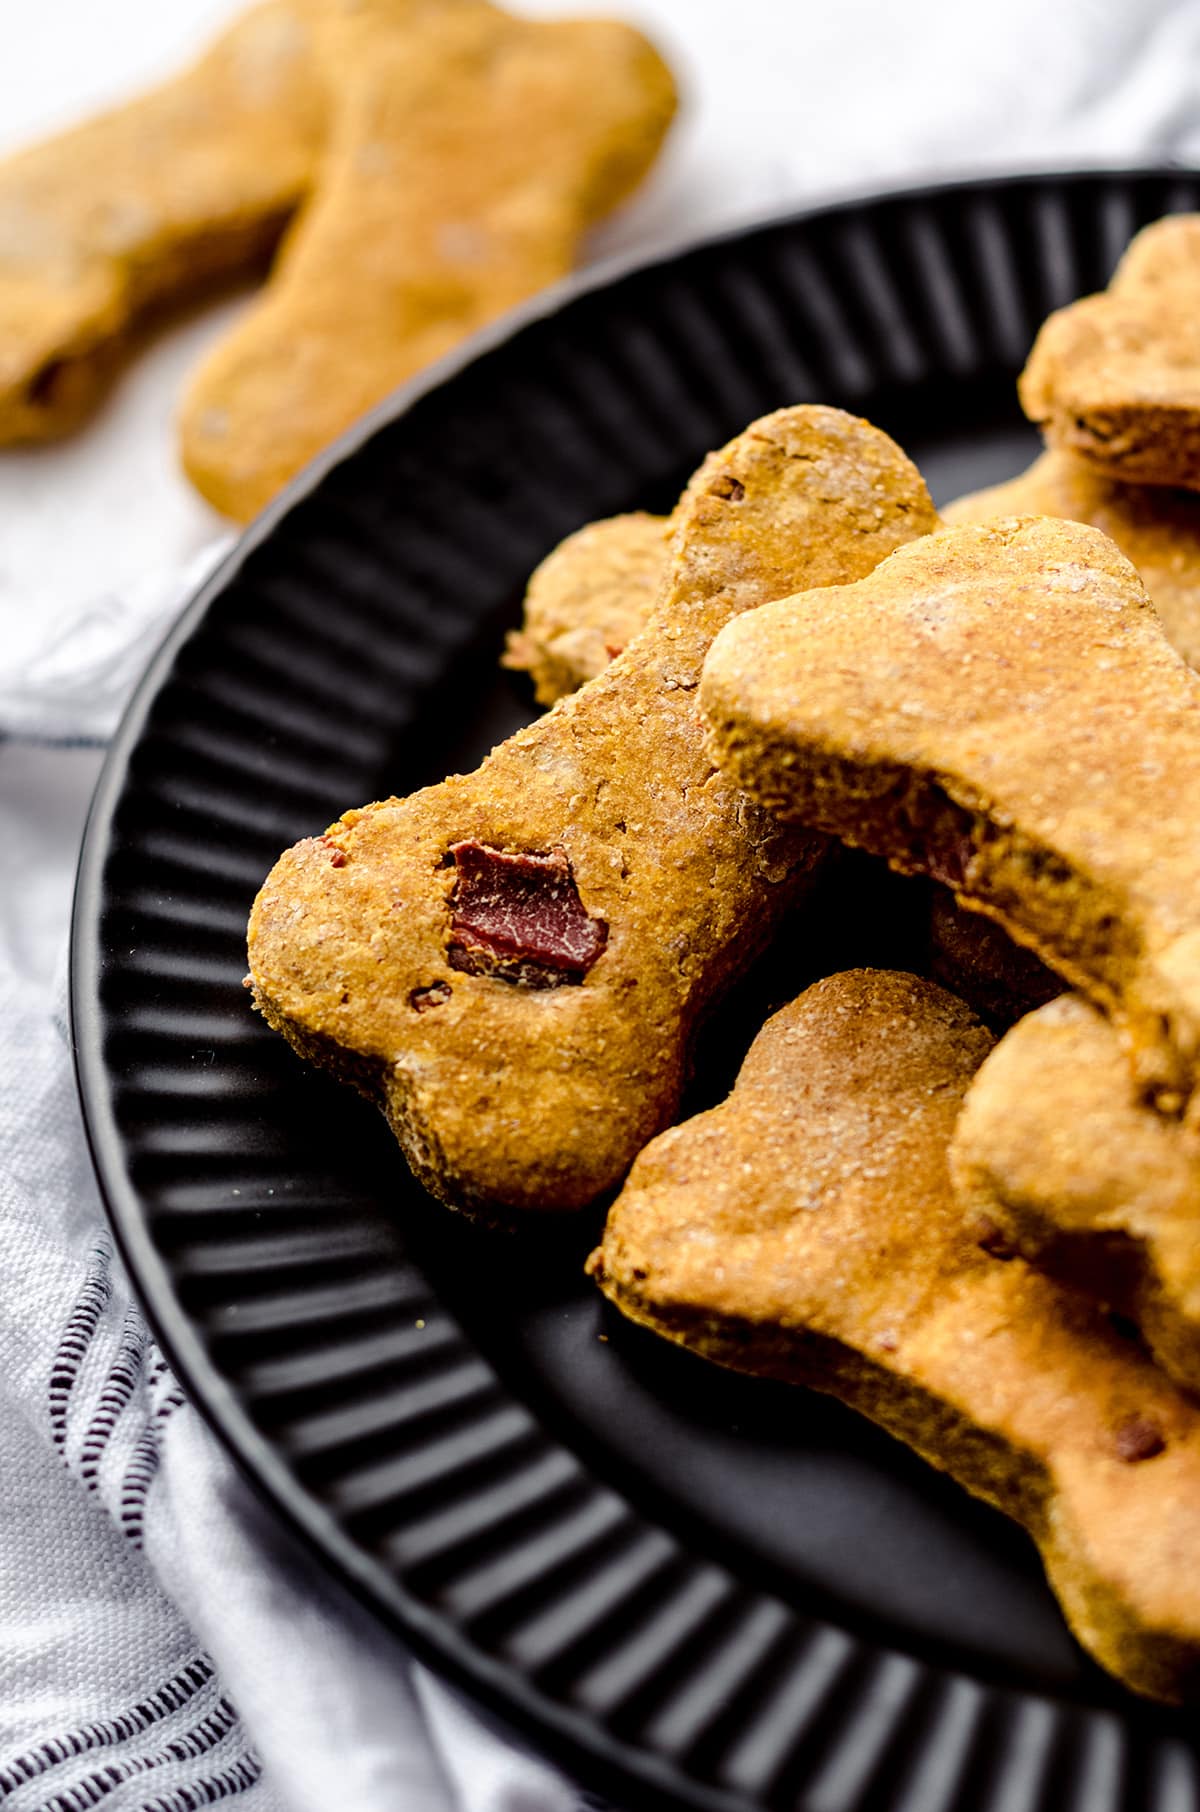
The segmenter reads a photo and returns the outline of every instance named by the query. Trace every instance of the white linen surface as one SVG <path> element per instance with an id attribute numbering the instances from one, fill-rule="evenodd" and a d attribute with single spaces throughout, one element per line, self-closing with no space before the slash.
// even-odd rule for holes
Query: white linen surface
<path id="1" fill-rule="evenodd" d="M 420 1668 L 274 1524 L 186 1400 L 143 1326 L 105 1227 L 75 1105 L 64 1019 L 65 942 L 77 841 L 104 744 L 140 666 L 211 557 L 220 526 L 176 476 L 169 443 L 172 399 L 184 367 L 231 311 L 160 337 L 86 433 L 62 448 L 0 456 L 0 1047 L 0 1804 L 14 1812 L 186 1812 L 236 1796 L 249 1812 L 556 1812 L 580 1806 L 581 1792 L 511 1743 Z M 951 0 L 842 0 L 838 5 L 757 0 L 644 0 L 621 7 L 659 36 L 682 74 L 688 105 L 663 164 L 638 201 L 596 238 L 598 252 L 644 246 L 848 187 L 981 167 L 1200 155 L 1200 6 L 1173 0 L 1010 0 L 988 7 Z M 226 0 L 44 2 L 22 10 L 0 67 L 0 142 L 10 142 L 162 71 L 232 9 Z"/>

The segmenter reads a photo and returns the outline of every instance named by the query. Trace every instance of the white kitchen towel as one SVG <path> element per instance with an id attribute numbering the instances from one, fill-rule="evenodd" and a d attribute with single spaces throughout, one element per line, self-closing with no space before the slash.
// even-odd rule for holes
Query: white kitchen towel
<path id="1" fill-rule="evenodd" d="M 150 649 L 211 558 L 187 570 L 92 604 L 64 623 L 36 657 L 0 676 L 0 1027 L 0 1805 L 8 1812 L 191 1812 L 237 1794 L 249 1812 L 574 1812 L 578 1792 L 503 1737 L 409 1660 L 400 1644 L 319 1569 L 260 1504 L 189 1404 L 144 1326 L 105 1225 L 76 1103 L 65 1021 L 65 942 L 75 853 L 104 744 Z"/>
<path id="2" fill-rule="evenodd" d="M 170 510 L 145 506 L 168 467 L 167 390 L 149 399 L 146 433 L 125 436 L 119 411 L 68 452 L 24 457 L 0 474 L 0 1485 L 0 1805 L 8 1812 L 191 1812 L 231 1797 L 251 1812 L 569 1812 L 580 1793 L 506 1740 L 434 1680 L 278 1530 L 210 1436 L 148 1337 L 105 1229 L 75 1101 L 63 1013 L 63 959 L 75 852 L 102 749 L 137 670 L 198 574 L 171 572 L 75 610 L 64 596 L 74 533 L 90 565 L 101 543 L 113 562 L 154 542 L 141 529 Z M 611 252 L 857 184 L 970 167 L 1200 154 L 1200 7 L 1191 0 L 1009 0 L 1001 7 L 918 0 L 901 7 L 856 0 L 833 6 L 770 0 L 644 0 L 630 9 L 659 32 L 682 64 L 691 104 L 663 168 L 631 212 L 599 235 Z M 4 667 L 9 638 L 34 656 Z M 41 634 L 49 600 L 56 623 Z"/>

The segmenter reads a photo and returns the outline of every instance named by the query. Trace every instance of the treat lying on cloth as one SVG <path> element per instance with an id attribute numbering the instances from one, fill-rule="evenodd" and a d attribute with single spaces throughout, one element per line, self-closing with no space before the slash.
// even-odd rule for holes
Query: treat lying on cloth
<path id="1" fill-rule="evenodd" d="M 1064 521 L 1038 519 L 950 529 L 894 556 L 856 587 L 782 600 L 727 628 L 716 641 L 705 669 L 701 703 L 714 729 L 713 748 L 729 778 L 787 820 L 804 822 L 880 854 L 902 870 L 929 874 L 989 915 L 1117 1018 L 1141 1085 L 1165 1111 L 1179 1112 L 1194 1090 L 1200 1058 L 1200 680 L 1170 648 L 1133 568 L 1099 531 Z"/>
<path id="2" fill-rule="evenodd" d="M 1189 664 L 1200 669 L 1200 498 L 1190 492 L 1163 487 L 1122 484 L 1107 478 L 1077 456 L 1065 451 L 1047 451 L 1019 478 L 957 500 L 942 513 L 950 526 L 1011 516 L 1047 515 L 1090 524 L 1109 536 L 1137 568 L 1171 643 Z"/>
<path id="3" fill-rule="evenodd" d="M 1138 234 L 1127 249 L 1106 292 L 1081 299 L 1050 316 L 1040 331 L 1019 385 L 1021 402 L 1030 419 L 1041 426 L 1050 446 L 1072 450 L 1111 478 L 1133 482 L 1200 487 L 1200 215 L 1176 215 L 1159 220 Z"/>
<path id="4" fill-rule="evenodd" d="M 985 1215 L 1038 1267 L 1081 1287 L 1136 1322 L 1162 1366 L 1181 1383 L 1200 1391 L 1200 1166 L 1189 1156 L 1178 1127 L 1138 1101 L 1117 1037 L 1104 1017 L 1079 996 L 1065 995 L 1021 1021 L 1002 1039 L 971 1086 L 954 1136 L 951 1165 L 956 1190 L 965 1209 Z"/>
<path id="5" fill-rule="evenodd" d="M 584 231 L 628 193 L 652 163 L 676 105 L 671 74 L 648 42 L 629 26 L 600 20 L 531 21 L 475 0 L 295 0 L 309 14 L 316 52 L 331 95 L 330 135 L 315 194 L 297 220 L 261 302 L 200 369 L 184 402 L 181 431 L 184 464 L 199 489 L 218 507 L 238 519 L 251 516 L 317 451 L 400 382 L 445 353 L 463 337 L 571 269 Z"/>
<path id="6" fill-rule="evenodd" d="M 964 1091 L 992 1040 L 965 1007 L 933 984 L 908 975 L 859 970 L 822 980 L 766 1024 L 725 1104 L 661 1135 L 638 1158 L 589 1267 L 626 1316 L 735 1369 L 817 1386 L 852 1404 L 1030 1530 L 1072 1629 L 1098 1660 L 1139 1692 L 1174 1700 L 1200 1688 L 1200 1574 L 1188 1559 L 1200 1552 L 1200 1412 L 1088 1301 L 998 1250 L 993 1229 L 966 1224 L 949 1188 L 945 1154 Z"/>
<path id="7" fill-rule="evenodd" d="M 597 679 L 494 751 L 474 774 L 346 815 L 324 837 L 307 839 L 280 858 L 250 918 L 250 967 L 257 1005 L 300 1052 L 338 1071 L 381 1103 L 414 1171 L 437 1196 L 475 1210 L 577 1208 L 620 1180 L 637 1151 L 676 1112 L 697 1017 L 763 947 L 784 910 L 802 895 L 825 847 L 822 838 L 780 828 L 713 769 L 694 694 L 710 639 L 729 617 L 802 584 L 831 584 L 864 574 L 890 550 L 938 521 L 918 472 L 883 433 L 834 409 L 796 408 L 765 418 L 706 461 L 681 500 L 656 621 Z"/>
<path id="8" fill-rule="evenodd" d="M 599 674 L 649 622 L 666 569 L 668 553 L 666 520 L 641 511 L 588 524 L 567 538 L 535 569 L 526 592 L 522 629 L 510 633 L 503 665 L 531 673 L 538 703 L 549 706 Z"/>
<path id="9" fill-rule="evenodd" d="M 187 293 L 208 279 L 254 266 L 263 258 L 312 179 L 324 127 L 324 92 L 315 75 L 302 6 L 271 0 L 238 20 L 194 67 L 152 92 L 0 164 L 0 441 L 49 437 L 72 428 L 96 399 L 134 322 L 152 304 Z"/>
<path id="10" fill-rule="evenodd" d="M 959 905 L 947 887 L 933 887 L 930 904 L 928 969 L 933 978 L 965 1001 L 992 1027 L 1006 1027 L 1022 1016 L 1062 992 L 1063 982 L 1029 949 L 1014 942 L 997 922 Z"/>

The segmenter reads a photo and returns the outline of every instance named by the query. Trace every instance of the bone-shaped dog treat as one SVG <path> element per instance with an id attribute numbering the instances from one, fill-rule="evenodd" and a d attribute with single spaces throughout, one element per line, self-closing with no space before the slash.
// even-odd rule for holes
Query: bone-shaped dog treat
<path id="1" fill-rule="evenodd" d="M 1107 478 L 1074 454 L 1056 450 L 1046 452 L 1019 478 L 957 500 L 942 512 L 950 526 L 1013 516 L 1051 515 L 1089 524 L 1109 536 L 1136 567 L 1171 643 L 1190 665 L 1200 669 L 1200 499 L 1192 492 L 1157 486 L 1123 484 Z"/>
<path id="2" fill-rule="evenodd" d="M 592 523 L 570 536 L 544 560 L 529 581 L 521 629 L 510 633 L 503 665 L 531 673 L 539 702 L 549 705 L 597 675 L 650 620 L 667 555 L 666 519 L 643 514 L 629 514 Z M 1032 952 L 1013 942 L 998 924 L 958 906 L 947 889 L 938 886 L 930 890 L 927 973 L 964 999 L 993 1027 L 1005 1027 L 1061 990 L 1062 985 Z"/>
<path id="3" fill-rule="evenodd" d="M 649 623 L 668 562 L 667 520 L 641 511 L 587 524 L 553 550 L 531 576 L 525 599 L 522 628 L 510 634 L 503 665 L 532 674 L 538 703 L 549 706 L 599 674 Z"/>
<path id="4" fill-rule="evenodd" d="M 663 519 L 637 513 L 590 524 L 555 548 L 530 579 L 522 628 L 511 635 L 505 665 L 532 673 L 539 702 L 549 705 L 597 674 L 648 622 L 665 557 Z M 1014 516 L 1053 516 L 1090 524 L 1109 536 L 1136 567 L 1171 643 L 1189 664 L 1200 669 L 1200 498 L 1183 489 L 1118 483 L 1103 476 L 1074 454 L 1051 450 L 1015 479 L 957 499 L 940 512 L 947 527 Z M 987 935 L 978 919 L 967 927 L 967 934 Z"/>
<path id="5" fill-rule="evenodd" d="M 1144 1087 L 1165 1111 L 1179 1111 L 1195 1087 L 1200 1051 L 1200 681 L 1170 648 L 1131 565 L 1099 531 L 1064 521 L 1039 519 L 951 529 L 893 557 L 855 588 L 780 600 L 721 633 L 706 666 L 701 698 L 714 730 L 714 749 L 729 777 L 785 819 L 809 823 L 952 886 L 961 902 L 984 911 L 1117 1018 Z"/>
<path id="6" fill-rule="evenodd" d="M 807 885 L 824 845 L 806 833 L 782 831 L 713 769 L 694 694 L 711 636 L 732 615 L 805 581 L 825 584 L 866 572 L 892 548 L 937 523 L 920 475 L 883 433 L 834 409 L 796 408 L 765 418 L 704 464 L 682 500 L 657 620 L 605 673 L 494 751 L 476 773 L 347 815 L 323 838 L 310 838 L 283 855 L 265 884 L 250 919 L 250 965 L 258 1006 L 303 1054 L 329 1065 L 381 1102 L 412 1167 L 435 1195 L 476 1210 L 579 1207 L 619 1180 L 640 1147 L 674 1114 L 686 1072 L 689 1043 L 700 1012 L 741 972 Z"/>
<path id="7" fill-rule="evenodd" d="M 1041 426 L 1050 445 L 1070 449 L 1115 480 L 1200 487 L 1200 214 L 1161 219 L 1140 233 L 1129 246 L 1106 292 L 1083 299 L 1051 315 L 1041 329 L 1019 384 L 1021 401 L 1027 415 Z"/>
<path id="8" fill-rule="evenodd" d="M 963 1209 L 991 1221 L 1036 1266 L 1085 1290 L 1137 1322 L 1161 1365 L 1181 1384 L 1200 1390 L 1200 1167 L 1189 1154 L 1179 1128 L 1137 1100 L 1126 1061 L 1110 1023 L 1080 996 L 1065 995 L 1022 1020 L 1001 1040 L 970 1088 L 953 1140 L 950 1171 Z"/>
<path id="9" fill-rule="evenodd" d="M 584 231 L 628 193 L 653 161 L 676 104 L 671 74 L 648 42 L 629 26 L 597 20 L 521 20 L 477 0 L 295 0 L 312 9 L 311 29 L 332 96 L 330 139 L 316 192 L 289 236 L 262 301 L 201 368 L 184 403 L 181 434 L 185 467 L 201 491 L 230 516 L 249 518 L 315 452 L 401 381 L 444 354 L 464 336 L 569 271 Z"/>
<path id="10" fill-rule="evenodd" d="M 538 702 L 549 705 L 597 675 L 650 620 L 667 557 L 666 520 L 637 512 L 591 523 L 567 538 L 537 568 L 527 588 L 522 627 L 510 633 L 503 665 L 533 675 Z M 958 906 L 946 887 L 930 889 L 927 973 L 962 998 L 993 1027 L 1004 1027 L 1061 991 L 1063 985 L 1032 952 L 1014 943 L 998 924 Z"/>
<path id="11" fill-rule="evenodd" d="M 1071 1627 L 1094 1656 L 1137 1691 L 1168 1699 L 1197 1693 L 1200 1675 L 1200 1411 L 1085 1299 L 1001 1252 L 987 1230 L 967 1225 L 950 1191 L 945 1155 L 964 1090 L 992 1041 L 965 1007 L 931 983 L 894 972 L 855 971 L 820 982 L 767 1023 L 725 1104 L 661 1135 L 641 1154 L 609 1215 L 602 1245 L 589 1266 L 606 1294 L 632 1319 L 728 1367 L 820 1387 L 861 1410 L 975 1493 L 1021 1521 L 1033 1535 Z"/>
<path id="12" fill-rule="evenodd" d="M 207 279 L 256 265 L 267 252 L 312 179 L 324 130 L 326 98 L 311 58 L 307 23 L 291 0 L 270 0 L 239 19 L 194 67 L 152 92 L 0 164 L 0 441 L 49 437 L 72 428 L 96 399 L 134 322 L 150 305 L 186 292 Z"/>

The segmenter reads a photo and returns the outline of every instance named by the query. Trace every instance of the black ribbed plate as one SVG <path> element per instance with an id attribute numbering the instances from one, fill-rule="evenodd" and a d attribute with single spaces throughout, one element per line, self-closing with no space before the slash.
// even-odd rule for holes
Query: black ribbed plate
<path id="1" fill-rule="evenodd" d="M 666 507 L 704 452 L 771 407 L 807 399 L 843 403 L 889 429 L 920 462 L 938 501 L 1019 470 L 1036 447 L 1016 408 L 1013 380 L 1043 315 L 1104 281 L 1133 230 L 1164 211 L 1200 205 L 1200 176 L 1160 171 L 977 182 L 836 207 L 765 226 L 551 298 L 377 412 L 245 536 L 157 654 L 116 740 L 98 790 L 82 860 L 75 920 L 73 1006 L 80 1084 L 96 1162 L 122 1248 L 176 1370 L 246 1469 L 331 1566 L 429 1655 L 596 1784 L 647 1803 L 836 1812 L 1190 1812 L 1200 1805 L 1200 1755 L 1182 1718 L 1137 1705 L 1084 1663 L 1065 1632 L 1027 1540 L 871 1428 L 823 1398 L 722 1373 L 617 1323 L 579 1272 L 594 1223 L 507 1241 L 456 1221 L 416 1190 L 380 1120 L 358 1099 L 306 1070 L 247 1007 L 242 930 L 254 891 L 280 848 L 356 804 L 470 765 L 531 710 L 523 685 L 498 676 L 495 656 L 531 566 L 585 520 L 635 506 Z"/>

